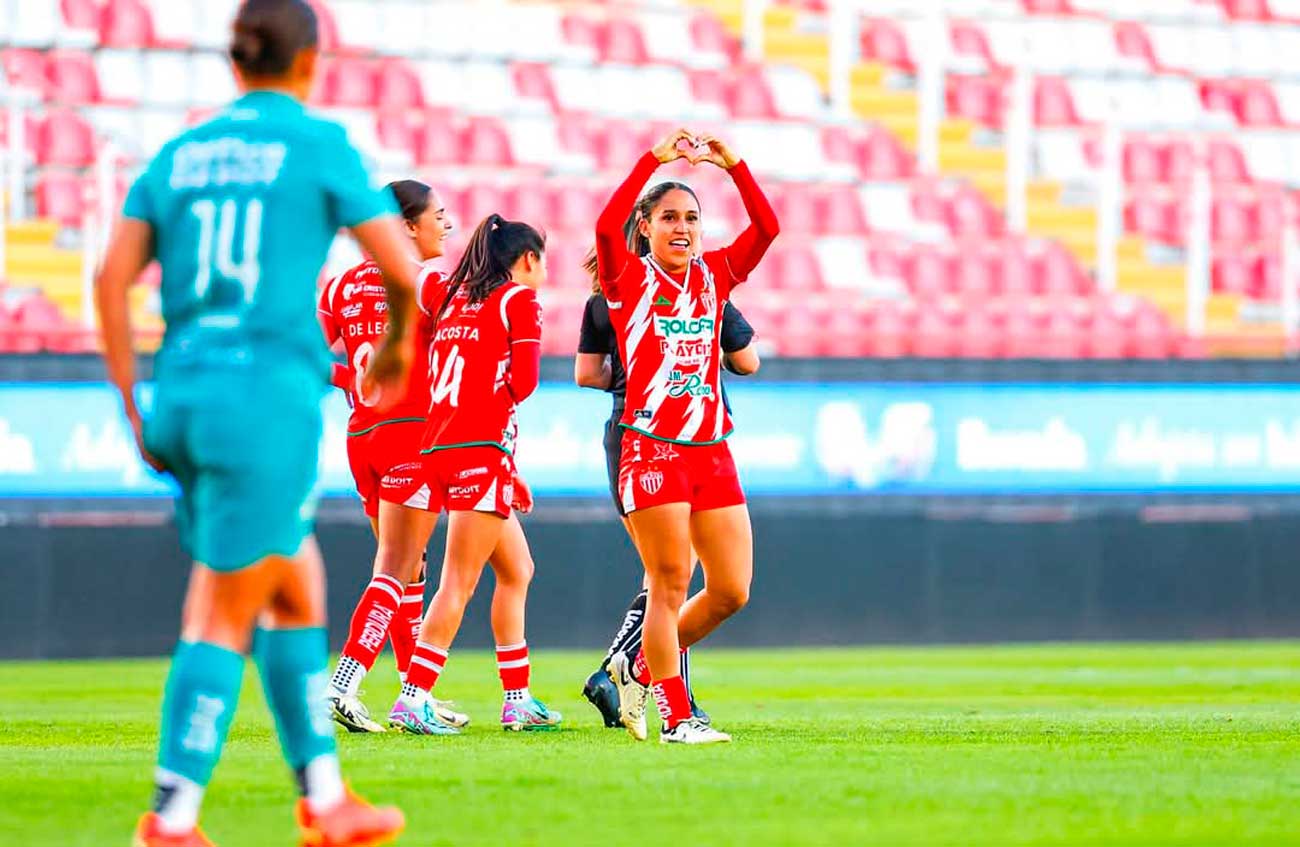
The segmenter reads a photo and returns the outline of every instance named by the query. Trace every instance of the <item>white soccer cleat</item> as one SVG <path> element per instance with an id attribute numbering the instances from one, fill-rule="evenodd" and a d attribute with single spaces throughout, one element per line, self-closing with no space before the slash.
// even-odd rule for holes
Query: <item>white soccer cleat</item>
<path id="1" fill-rule="evenodd" d="M 452 708 L 454 701 L 446 701 L 433 698 L 433 706 L 436 716 L 445 723 L 457 728 L 462 728 L 466 726 L 470 723 L 470 718 L 467 714 L 456 711 Z"/>
<path id="2" fill-rule="evenodd" d="M 386 731 L 385 727 L 372 719 L 367 708 L 357 695 L 348 694 L 332 687 L 327 697 L 333 720 L 343 726 L 351 733 L 382 733 Z"/>
<path id="3" fill-rule="evenodd" d="M 660 742 L 666 744 L 672 743 L 687 744 L 702 744 L 725 743 L 732 740 L 730 735 L 715 729 L 698 718 L 693 717 L 679 723 L 671 730 L 665 729 L 660 732 Z"/>
<path id="4" fill-rule="evenodd" d="M 630 659 L 622 652 L 616 652 L 611 658 L 607 666 L 607 671 L 619 694 L 619 714 L 620 722 L 627 730 L 632 737 L 639 741 L 645 741 L 647 737 L 646 708 L 649 689 L 636 680 L 632 673 Z"/>

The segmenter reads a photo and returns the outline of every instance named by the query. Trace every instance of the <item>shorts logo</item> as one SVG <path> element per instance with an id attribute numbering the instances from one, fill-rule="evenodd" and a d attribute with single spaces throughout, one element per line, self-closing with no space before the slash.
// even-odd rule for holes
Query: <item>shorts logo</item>
<path id="1" fill-rule="evenodd" d="M 655 452 L 652 461 L 672 461 L 677 459 L 680 455 L 671 444 L 659 443 L 655 443 Z"/>
<path id="2" fill-rule="evenodd" d="M 462 472 L 456 473 L 455 478 L 461 480 L 467 479 L 479 475 L 486 474 L 489 470 L 485 467 L 477 467 L 461 471 Z"/>
<path id="3" fill-rule="evenodd" d="M 653 496 L 661 489 L 664 479 L 662 472 L 656 471 L 650 471 L 642 474 L 639 481 L 641 488 L 649 495 Z"/>
<path id="4" fill-rule="evenodd" d="M 514 487 L 513 483 L 507 483 L 501 487 L 502 497 L 502 501 L 507 504 L 513 505 L 514 499 Z"/>
<path id="5" fill-rule="evenodd" d="M 448 496 L 458 498 L 465 498 L 477 496 L 480 493 L 481 485 L 472 485 L 470 486 L 451 486 L 448 490 Z"/>

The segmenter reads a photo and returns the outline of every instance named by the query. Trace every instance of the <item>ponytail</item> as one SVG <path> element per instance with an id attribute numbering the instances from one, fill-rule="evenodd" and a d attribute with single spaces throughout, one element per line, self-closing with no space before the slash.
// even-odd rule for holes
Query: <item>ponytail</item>
<path id="1" fill-rule="evenodd" d="M 448 291 L 443 303 L 436 314 L 440 317 L 460 289 L 466 288 L 470 302 L 482 302 L 496 289 L 510 280 L 511 270 L 520 258 L 529 253 L 541 256 L 545 250 L 545 237 L 528 223 L 506 220 L 494 213 L 485 218 L 474 231 L 464 255 L 448 279 Z"/>

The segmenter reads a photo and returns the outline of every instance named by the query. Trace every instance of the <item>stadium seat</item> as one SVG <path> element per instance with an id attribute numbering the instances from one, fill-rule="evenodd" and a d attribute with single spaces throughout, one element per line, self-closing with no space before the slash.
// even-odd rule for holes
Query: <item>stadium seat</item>
<path id="1" fill-rule="evenodd" d="M 61 0 L 59 6 L 63 24 L 71 29 L 90 33 L 97 42 L 100 17 L 100 3 L 96 0 Z"/>
<path id="2" fill-rule="evenodd" d="M 401 59 L 384 60 L 377 68 L 374 104 L 381 108 L 423 108 L 425 104 L 423 90 L 419 76 L 413 68 Z"/>
<path id="3" fill-rule="evenodd" d="M 139 50 L 100 50 L 95 53 L 94 60 L 102 101 L 119 104 L 136 104 L 146 97 L 148 89 L 145 62 Z"/>
<path id="4" fill-rule="evenodd" d="M 6 49 L 0 56 L 0 63 L 3 67 L 4 77 L 8 86 L 28 90 L 38 97 L 45 98 L 49 92 L 49 84 L 46 55 L 43 51 L 23 49 Z"/>
<path id="5" fill-rule="evenodd" d="M 360 108 L 376 105 L 376 77 L 375 68 L 369 60 L 343 57 L 330 61 L 323 71 L 320 91 L 321 105 Z"/>
<path id="6" fill-rule="evenodd" d="M 967 187 L 962 187 L 953 193 L 947 202 L 945 209 L 945 221 L 952 235 L 958 238 L 987 236 L 994 237 L 1001 235 L 1005 226 L 1005 221 L 1000 211 L 993 207 L 986 197 L 977 190 Z"/>
<path id="7" fill-rule="evenodd" d="M 629 17 L 613 16 L 601 27 L 596 30 L 597 46 L 601 61 L 636 65 L 645 64 L 649 59 L 644 37 L 637 22 Z"/>
<path id="8" fill-rule="evenodd" d="M 775 120 L 778 116 L 775 101 L 762 69 L 752 66 L 746 66 L 735 70 L 727 92 L 727 103 L 731 116 L 736 119 L 751 120 Z"/>
<path id="9" fill-rule="evenodd" d="M 691 64 L 695 67 L 724 67 L 740 59 L 741 48 L 739 39 L 731 35 L 719 19 L 713 15 L 701 12 L 695 15 L 690 22 L 690 34 L 695 60 Z"/>
<path id="10" fill-rule="evenodd" d="M 946 102 L 950 115 L 961 117 L 989 127 L 1002 127 L 1004 114 L 1003 87 L 995 78 L 980 76 L 950 75 L 947 80 Z"/>
<path id="11" fill-rule="evenodd" d="M 101 46 L 113 48 L 147 48 L 155 45 L 153 24 L 149 9 L 142 0 L 106 0 L 101 12 L 99 35 Z"/>
<path id="12" fill-rule="evenodd" d="M 17 47 L 48 48 L 60 42 L 63 29 L 63 23 L 58 0 L 21 0 L 21 12 L 19 3 L 14 2 L 11 20 L 5 21 L 9 28 L 8 39 L 9 44 Z"/>
<path id="13" fill-rule="evenodd" d="M 1078 126 L 1081 121 L 1075 109 L 1068 84 L 1063 79 L 1056 77 L 1041 77 L 1036 80 L 1034 95 L 1034 120 L 1038 126 Z"/>
<path id="14" fill-rule="evenodd" d="M 56 102 L 69 105 L 80 105 L 94 103 L 100 99 L 98 81 L 93 61 L 89 54 L 79 51 L 55 50 L 47 54 L 46 73 L 48 83 L 47 92 L 50 99 Z"/>
<path id="15" fill-rule="evenodd" d="M 891 20 L 882 18 L 874 18 L 863 21 L 860 28 L 861 51 L 863 58 L 883 64 L 911 74 L 916 73 L 916 66 L 904 30 Z"/>
<path id="16" fill-rule="evenodd" d="M 47 171 L 37 178 L 34 192 L 37 214 L 42 217 L 55 219 L 64 225 L 76 228 L 81 226 L 86 204 L 81 180 L 74 174 L 56 171 Z"/>
<path id="17" fill-rule="evenodd" d="M 144 5 L 149 14 L 154 44 L 175 49 L 188 49 L 195 46 L 201 20 L 201 13 L 194 0 L 145 0 Z"/>
<path id="18" fill-rule="evenodd" d="M 74 167 L 84 167 L 94 163 L 95 143 L 93 130 L 87 122 L 73 111 L 56 111 L 49 113 L 37 126 L 36 151 L 38 164 Z"/>

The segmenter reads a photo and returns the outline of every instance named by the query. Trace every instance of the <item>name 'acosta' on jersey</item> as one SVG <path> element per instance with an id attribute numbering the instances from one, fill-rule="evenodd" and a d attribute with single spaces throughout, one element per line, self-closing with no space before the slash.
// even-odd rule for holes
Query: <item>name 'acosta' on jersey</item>
<path id="1" fill-rule="evenodd" d="M 467 446 L 494 446 L 513 455 L 517 435 L 516 408 L 519 399 L 511 381 L 514 345 L 540 343 L 542 312 L 534 290 L 514 282 L 505 282 L 479 301 L 471 301 L 468 290 L 458 289 L 434 323 L 429 353 L 430 403 L 422 448 L 423 452 Z"/>

